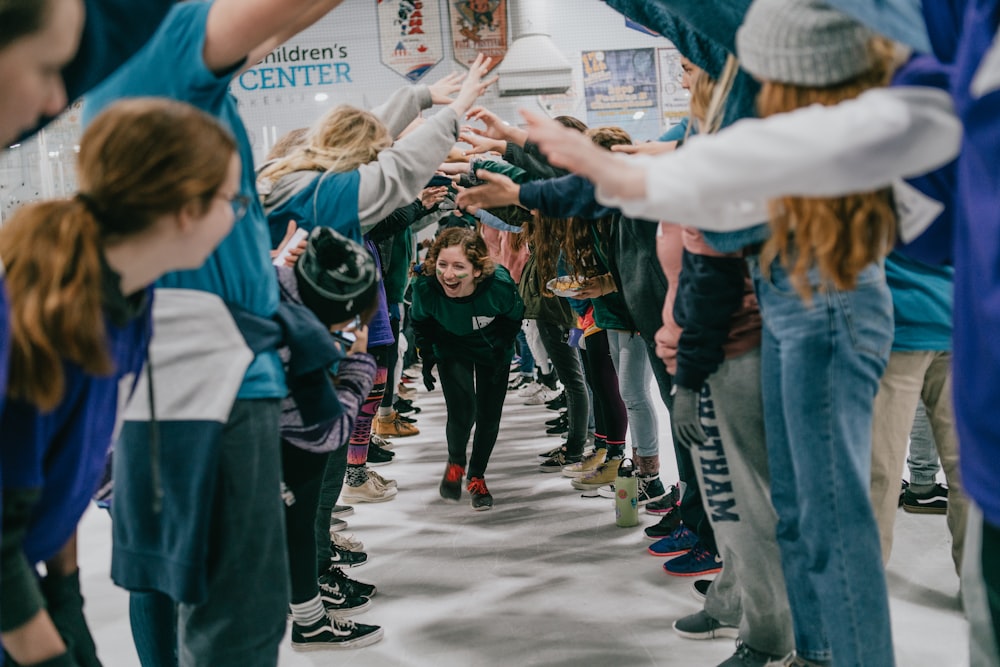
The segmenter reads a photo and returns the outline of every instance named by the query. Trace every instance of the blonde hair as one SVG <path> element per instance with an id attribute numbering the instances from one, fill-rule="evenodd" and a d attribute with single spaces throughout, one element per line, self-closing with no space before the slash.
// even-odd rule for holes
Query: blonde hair
<path id="1" fill-rule="evenodd" d="M 808 302 L 811 293 L 808 272 L 814 265 L 818 270 L 821 281 L 842 290 L 854 289 L 858 274 L 867 266 L 885 256 L 894 241 L 896 218 L 889 191 L 885 190 L 829 198 L 785 197 L 769 202 L 772 235 L 762 250 L 762 265 L 768 267 L 775 258 L 781 259 L 797 292 Z M 793 110 L 814 104 L 831 105 L 855 98 L 868 89 L 886 85 L 891 75 L 893 57 L 892 44 L 880 37 L 872 42 L 873 64 L 868 71 L 849 81 L 824 88 L 813 88 L 769 81 L 764 82 L 758 97 L 758 110 L 762 117 Z"/>
<path id="2" fill-rule="evenodd" d="M 700 126 L 705 123 L 716 86 L 716 80 L 710 76 L 707 72 L 696 66 L 692 66 L 694 70 L 691 75 L 690 96 L 690 114 L 696 125 Z"/>
<path id="3" fill-rule="evenodd" d="M 377 159 L 378 154 L 393 144 L 388 129 L 380 119 L 370 112 L 346 105 L 339 105 L 323 115 L 309 131 L 303 144 L 296 147 L 285 157 L 262 170 L 261 177 L 273 182 L 288 174 L 298 171 L 327 171 L 335 173 L 349 172 Z"/>
<path id="4" fill-rule="evenodd" d="M 150 228 L 160 216 L 173 214 L 191 205 L 200 214 L 207 210 L 225 180 L 237 146 L 228 132 L 212 117 L 187 104 L 158 98 L 136 98 L 115 103 L 96 117 L 82 137 L 78 159 L 81 193 L 76 198 L 29 204 L 19 209 L 0 229 L 0 253 L 8 269 L 5 282 L 11 296 L 9 396 L 30 402 L 45 411 L 57 407 L 65 392 L 64 360 L 77 364 L 89 375 L 107 375 L 114 371 L 108 350 L 102 300 L 102 255 L 105 242 L 135 236 Z"/>

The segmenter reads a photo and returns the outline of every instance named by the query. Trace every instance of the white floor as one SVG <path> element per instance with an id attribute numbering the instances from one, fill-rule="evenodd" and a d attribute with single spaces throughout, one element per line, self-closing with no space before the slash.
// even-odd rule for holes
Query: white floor
<path id="1" fill-rule="evenodd" d="M 693 641 L 680 638 L 670 628 L 671 621 L 701 608 L 690 594 L 691 580 L 669 576 L 661 568 L 662 560 L 647 554 L 642 527 L 657 522 L 657 517 L 642 513 L 639 528 L 616 528 L 612 500 L 582 498 L 562 475 L 537 473 L 537 453 L 558 444 L 558 438 L 545 437 L 542 422 L 555 414 L 540 407 L 525 406 L 512 392 L 508 396 L 503 425 L 486 479 L 497 503 L 492 512 L 474 513 L 467 504 L 447 505 L 436 494 L 445 459 L 443 400 L 439 391 L 420 395 L 419 436 L 396 440 L 396 461 L 378 471 L 399 482 L 400 493 L 393 502 L 357 506 L 348 530 L 364 542 L 371 561 L 350 574 L 380 587 L 371 609 L 355 620 L 384 626 L 386 638 L 377 645 L 352 651 L 292 652 L 286 636 L 280 659 L 281 667 L 307 667 L 320 665 L 466 667 L 503 665 L 574 666 L 713 666 L 731 655 L 733 640 Z M 943 517 L 914 515 L 899 512 L 889 580 L 898 666 L 955 666 L 967 664 L 966 627 L 958 600 L 958 582 L 949 557 L 949 539 Z M 81 534 L 81 562 L 88 617 L 105 667 L 131 667 L 138 664 L 128 625 L 127 596 L 109 581 L 110 525 L 106 513 L 91 510 L 84 518 Z M 661 411 L 665 480 L 674 480 L 668 421 Z"/>

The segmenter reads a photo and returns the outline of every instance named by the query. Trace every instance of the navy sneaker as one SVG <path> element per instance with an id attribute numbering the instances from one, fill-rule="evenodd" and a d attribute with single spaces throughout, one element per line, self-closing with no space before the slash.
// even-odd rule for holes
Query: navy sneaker
<path id="1" fill-rule="evenodd" d="M 698 542 L 697 536 L 685 526 L 682 524 L 676 527 L 668 536 L 661 539 L 649 546 L 647 550 L 651 555 L 662 557 L 678 556 L 691 550 Z"/>
<path id="2" fill-rule="evenodd" d="M 674 576 L 702 576 L 721 572 L 723 564 L 721 557 L 716 553 L 709 550 L 699 543 L 687 552 L 664 563 L 663 567 L 666 572 Z"/>

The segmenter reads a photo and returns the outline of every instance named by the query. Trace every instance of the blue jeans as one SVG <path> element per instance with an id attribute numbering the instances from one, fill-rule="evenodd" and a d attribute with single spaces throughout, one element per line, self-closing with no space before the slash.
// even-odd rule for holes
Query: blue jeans
<path id="1" fill-rule="evenodd" d="M 650 399 L 650 386 L 652 379 L 652 370 L 643 339 L 635 333 L 608 329 L 608 337 L 612 361 L 619 378 L 619 392 L 627 410 L 629 431 L 635 455 L 649 457 L 659 455 L 658 428 L 658 420 Z"/>
<path id="2" fill-rule="evenodd" d="M 803 658 L 837 665 L 889 667 L 894 664 L 887 592 L 877 527 L 869 497 L 873 401 L 887 362 L 893 336 L 892 302 L 881 267 L 873 264 L 861 272 L 854 291 L 820 290 L 815 272 L 810 273 L 812 305 L 805 304 L 778 261 L 772 263 L 770 277 L 764 277 L 757 262 L 750 261 L 763 320 L 762 384 L 772 501 L 778 517 L 777 534 L 792 613 L 797 651 Z"/>

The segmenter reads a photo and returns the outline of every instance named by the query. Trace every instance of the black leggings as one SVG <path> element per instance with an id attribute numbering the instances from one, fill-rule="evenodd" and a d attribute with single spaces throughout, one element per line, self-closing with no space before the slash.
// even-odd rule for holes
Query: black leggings
<path id="1" fill-rule="evenodd" d="M 316 562 L 317 572 L 325 572 L 329 566 L 332 554 L 331 550 L 330 527 L 333 509 L 339 499 L 345 479 L 347 464 L 348 445 L 346 443 L 326 456 L 325 464 L 317 467 L 321 474 L 322 479 L 314 517 L 314 555 Z"/>
<path id="2" fill-rule="evenodd" d="M 286 541 L 288 550 L 292 604 L 300 604 L 313 598 L 318 594 L 317 577 L 317 547 L 321 538 L 323 547 L 329 550 L 329 514 L 326 523 L 326 530 L 322 536 L 315 529 L 321 485 L 329 454 L 320 454 L 309 452 L 282 441 L 283 481 L 290 495 L 285 497 Z"/>
<path id="3" fill-rule="evenodd" d="M 398 318 L 394 318 L 390 316 L 390 326 L 395 342 L 385 348 L 384 364 L 387 369 L 387 377 L 385 391 L 380 406 L 384 408 L 391 408 L 395 400 L 395 370 L 399 360 L 398 358 L 400 327 L 400 322 Z M 378 365 L 383 365 L 380 360 Z"/>
<path id="4" fill-rule="evenodd" d="M 496 366 L 482 364 L 462 359 L 444 359 L 437 362 L 447 410 L 446 434 L 448 446 L 448 460 L 466 467 L 468 441 L 474 424 L 476 429 L 473 439 L 472 454 L 467 467 L 467 478 L 483 477 L 498 434 L 503 405 L 507 391 L 507 369 L 509 360 L 503 362 L 504 366 L 499 372 Z"/>
<path id="5" fill-rule="evenodd" d="M 610 354 L 610 349 L 606 331 L 602 330 L 586 337 L 586 347 L 582 354 L 587 382 L 593 392 L 595 423 L 595 435 L 602 436 L 609 444 L 624 445 L 628 424 L 626 408 L 619 392 L 617 375 Z"/>

